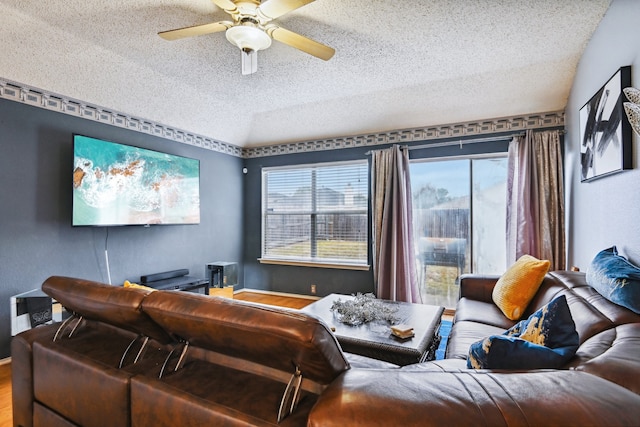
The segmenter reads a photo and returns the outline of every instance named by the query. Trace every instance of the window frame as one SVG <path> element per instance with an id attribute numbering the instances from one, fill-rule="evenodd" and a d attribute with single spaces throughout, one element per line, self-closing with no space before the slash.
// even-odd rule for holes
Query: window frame
<path id="1" fill-rule="evenodd" d="M 263 167 L 261 173 L 261 257 L 257 260 L 263 264 L 287 265 L 326 268 L 356 270 L 369 270 L 370 248 L 370 233 L 369 229 L 370 207 L 369 181 L 370 176 L 368 160 L 335 161 L 329 162 Z M 346 213 L 347 214 L 364 215 L 366 219 L 365 224 L 361 232 L 365 233 L 366 238 L 365 242 L 366 252 L 365 258 L 361 261 L 354 261 L 353 259 L 319 258 L 312 253 L 309 258 L 305 257 L 269 255 L 265 254 L 267 219 L 271 214 L 267 213 L 268 193 L 268 174 L 275 171 L 300 170 L 319 170 L 334 167 L 350 166 L 354 165 L 364 167 L 366 171 L 366 205 L 363 209 L 335 210 L 326 210 L 318 209 L 315 190 L 315 185 L 312 185 L 313 190 L 311 201 L 311 208 L 298 210 L 276 215 L 290 215 L 294 214 L 309 215 L 312 226 L 310 232 L 310 252 L 313 252 L 313 242 L 317 240 L 318 230 L 316 220 L 319 215 Z"/>

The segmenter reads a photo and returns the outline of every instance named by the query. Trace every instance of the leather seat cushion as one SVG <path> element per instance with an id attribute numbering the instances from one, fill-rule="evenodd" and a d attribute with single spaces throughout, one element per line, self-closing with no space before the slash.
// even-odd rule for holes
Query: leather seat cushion
<path id="1" fill-rule="evenodd" d="M 448 340 L 445 358 L 448 359 L 453 358 L 466 360 L 468 357 L 470 346 L 479 340 L 492 335 L 499 335 L 505 332 L 506 328 L 497 327 L 480 323 L 467 321 L 456 321 L 453 325 Z"/>

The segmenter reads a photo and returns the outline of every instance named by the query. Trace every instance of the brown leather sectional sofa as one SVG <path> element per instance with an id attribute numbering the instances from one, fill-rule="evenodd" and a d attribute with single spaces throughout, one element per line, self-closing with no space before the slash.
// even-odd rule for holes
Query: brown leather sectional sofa
<path id="1" fill-rule="evenodd" d="M 565 294 L 580 337 L 578 353 L 563 369 L 526 371 L 476 371 L 465 368 L 469 345 L 483 337 L 502 332 L 513 325 L 491 301 L 491 292 L 497 278 L 465 276 L 461 279 L 461 295 L 444 360 L 399 367 L 344 353 L 328 327 L 321 320 L 298 312 L 187 293 L 115 287 L 77 279 L 53 277 L 44 282 L 42 289 L 76 315 L 65 325 L 45 325 L 22 333 L 12 340 L 14 426 L 102 426 L 307 425 L 311 426 L 484 425 L 508 426 L 555 425 L 638 425 L 640 418 L 640 316 L 606 300 L 585 284 L 583 273 L 549 272 L 525 315 L 531 314 L 556 296 Z"/>

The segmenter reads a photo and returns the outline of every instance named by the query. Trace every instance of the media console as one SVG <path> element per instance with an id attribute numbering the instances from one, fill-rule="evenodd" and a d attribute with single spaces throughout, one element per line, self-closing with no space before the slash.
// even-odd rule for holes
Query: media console
<path id="1" fill-rule="evenodd" d="M 204 293 L 209 296 L 210 284 L 209 279 L 197 278 L 189 275 L 189 269 L 179 269 L 170 271 L 146 275 L 140 276 L 140 284 L 149 287 L 160 290 L 174 290 L 189 291 L 204 288 Z"/>

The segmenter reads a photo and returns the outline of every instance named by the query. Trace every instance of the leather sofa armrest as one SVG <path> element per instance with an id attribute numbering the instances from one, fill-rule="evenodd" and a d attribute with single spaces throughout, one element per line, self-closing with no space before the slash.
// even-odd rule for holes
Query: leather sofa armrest
<path id="1" fill-rule="evenodd" d="M 494 287 L 500 276 L 496 275 L 464 274 L 460 276 L 460 298 L 467 298 L 479 301 L 488 302 L 492 302 L 492 292 Z"/>
<path id="2" fill-rule="evenodd" d="M 555 370 L 524 372 L 467 371 L 463 372 L 414 372 L 402 370 L 379 370 L 353 369 L 345 372 L 324 391 L 309 414 L 307 427 L 341 427 L 347 425 L 418 425 L 422 426 L 463 425 L 608 425 L 613 421 L 619 425 L 636 425 L 640 415 L 640 396 L 618 385 L 584 372 Z"/>
<path id="3" fill-rule="evenodd" d="M 52 340 L 55 333 L 60 324 L 56 324 L 41 326 L 23 332 L 11 339 L 11 347 L 12 395 L 13 419 L 14 426 L 33 427 L 33 409 L 34 397 L 33 374 L 33 343 L 37 341 L 48 341 Z"/>

